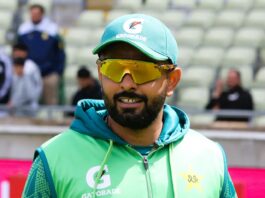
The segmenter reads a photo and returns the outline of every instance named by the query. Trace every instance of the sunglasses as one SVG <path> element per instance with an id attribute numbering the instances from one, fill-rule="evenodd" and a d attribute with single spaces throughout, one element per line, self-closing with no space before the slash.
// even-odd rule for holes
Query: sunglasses
<path id="1" fill-rule="evenodd" d="M 108 59 L 104 60 L 97 60 L 97 63 L 100 67 L 100 72 L 105 76 L 117 83 L 121 82 L 125 74 L 130 74 L 136 84 L 142 84 L 151 81 L 155 80 L 161 77 L 162 73 L 163 70 L 168 71 L 172 71 L 175 67 L 175 65 L 171 64 L 161 64 L 161 65 L 151 62 L 141 61 L 137 60 L 119 59 Z"/>

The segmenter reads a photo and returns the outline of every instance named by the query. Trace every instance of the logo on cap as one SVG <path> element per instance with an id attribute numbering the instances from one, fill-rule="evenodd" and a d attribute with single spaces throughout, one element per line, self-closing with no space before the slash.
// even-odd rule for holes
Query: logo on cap
<path id="1" fill-rule="evenodd" d="M 142 32 L 142 24 L 144 20 L 145 19 L 139 18 L 130 18 L 132 19 L 128 19 L 123 25 L 123 28 L 125 32 L 133 34 L 137 34 Z"/>

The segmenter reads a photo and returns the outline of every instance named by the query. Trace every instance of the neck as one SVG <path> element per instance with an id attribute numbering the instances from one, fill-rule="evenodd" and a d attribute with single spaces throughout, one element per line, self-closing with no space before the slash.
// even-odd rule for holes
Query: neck
<path id="1" fill-rule="evenodd" d="M 155 143 L 155 142 L 159 137 L 160 134 L 162 130 L 163 124 L 162 119 L 163 115 L 163 111 L 161 111 L 157 117 L 147 128 L 141 129 L 133 129 L 127 128 L 122 126 L 116 122 L 109 116 L 108 119 L 108 124 L 112 131 L 118 135 L 128 143 L 131 145 L 138 146 L 147 146 Z"/>

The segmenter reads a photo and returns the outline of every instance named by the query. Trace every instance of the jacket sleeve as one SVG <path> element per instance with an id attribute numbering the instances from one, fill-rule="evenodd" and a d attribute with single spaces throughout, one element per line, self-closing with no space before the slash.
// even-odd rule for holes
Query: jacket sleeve
<path id="1" fill-rule="evenodd" d="M 51 189 L 50 188 L 44 168 L 43 163 L 40 157 L 38 156 L 34 161 L 33 163 L 27 179 L 26 184 L 24 188 L 23 195 L 22 197 L 24 198 L 28 198 L 47 197 L 52 197 Z"/>
<path id="2" fill-rule="evenodd" d="M 220 198 L 237 198 L 237 195 L 232 181 L 228 171 L 227 163 L 225 153 L 222 147 L 219 145 L 223 155 L 224 167 L 224 176 L 222 190 L 220 196 Z"/>

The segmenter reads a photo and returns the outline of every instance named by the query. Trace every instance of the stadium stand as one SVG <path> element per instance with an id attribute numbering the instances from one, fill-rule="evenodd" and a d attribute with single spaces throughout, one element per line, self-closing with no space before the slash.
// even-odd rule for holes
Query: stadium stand
<path id="1" fill-rule="evenodd" d="M 90 29 L 86 29 L 77 27 L 71 27 L 70 29 L 69 27 L 67 34 L 65 36 L 65 42 L 66 46 L 83 47 L 89 45 L 91 41 L 90 36 L 89 38 L 90 33 Z"/>
<path id="2" fill-rule="evenodd" d="M 251 87 L 260 88 L 264 88 L 265 86 L 264 87 L 265 83 L 265 67 L 261 67 L 257 72 L 254 79 L 252 84 Z"/>
<path id="3" fill-rule="evenodd" d="M 187 11 L 191 10 L 196 7 L 196 1 L 194 0 L 172 0 L 171 3 L 172 3 L 172 7 L 178 9 L 182 9 Z"/>
<path id="4" fill-rule="evenodd" d="M 195 10 L 189 15 L 185 24 L 185 26 L 198 27 L 205 29 L 209 28 L 214 23 L 215 17 L 216 15 L 214 11 L 210 10 L 206 10 L 202 9 L 203 10 Z"/>
<path id="5" fill-rule="evenodd" d="M 255 27 L 255 28 L 246 27 L 242 27 L 240 30 L 239 29 L 235 35 L 235 36 L 233 44 L 234 46 L 247 47 L 252 47 L 256 48 L 261 47 L 264 36 L 264 30 L 260 28 Z"/>
<path id="6" fill-rule="evenodd" d="M 11 12 L 15 12 L 17 8 L 18 4 L 18 0 L 10 0 L 8 1 L 4 0 L 0 0 L 0 10 L 3 10 Z"/>
<path id="7" fill-rule="evenodd" d="M 221 11 L 217 17 L 214 23 L 214 26 L 223 27 L 227 27 L 235 29 L 238 29 L 243 24 L 245 16 L 245 12 L 244 12 L 240 10 L 221 10 Z"/>
<path id="8" fill-rule="evenodd" d="M 183 46 L 179 46 L 179 58 L 178 65 L 183 68 L 187 67 L 188 66 L 190 61 L 195 53 L 194 54 L 195 49 L 194 51 L 193 47 Z"/>
<path id="9" fill-rule="evenodd" d="M 204 30 L 202 28 L 198 27 L 184 27 L 182 28 L 181 28 L 177 31 L 175 31 L 175 37 L 178 38 L 178 43 L 180 46 L 184 46 L 193 47 L 193 48 L 197 47 L 201 44 L 204 32 Z"/>
<path id="10" fill-rule="evenodd" d="M 225 53 L 224 49 L 219 47 L 200 47 L 200 48 L 196 50 L 196 52 L 192 58 L 190 64 L 191 65 L 202 65 L 207 66 L 211 68 L 218 68 L 221 64 L 223 60 L 223 57 Z"/>
<path id="11" fill-rule="evenodd" d="M 191 87 L 186 87 L 180 88 L 179 86 L 177 103 L 175 103 L 175 105 L 181 108 L 188 109 L 203 110 L 205 107 L 207 103 L 209 96 L 209 91 L 207 87 L 197 87 L 189 86 Z"/>
<path id="12" fill-rule="evenodd" d="M 151 0 L 153 1 L 147 0 L 143 7 L 143 9 L 150 10 L 155 10 L 159 12 L 164 11 L 166 11 L 167 10 L 169 5 L 169 1 L 167 0 L 162 1 L 160 0 Z"/>
<path id="13" fill-rule="evenodd" d="M 254 4 L 253 2 L 253 7 L 257 9 L 265 9 L 265 1 L 263 0 L 253 0 Z"/>
<path id="14" fill-rule="evenodd" d="M 9 11 L 4 11 L 4 10 L 0 12 L 0 25 L 1 29 L 6 29 L 6 31 L 9 27 L 10 28 L 13 18 L 13 13 Z"/>
<path id="15" fill-rule="evenodd" d="M 141 9 L 142 5 L 142 0 L 131 0 L 123 1 L 121 0 L 119 1 L 115 4 L 113 8 L 115 9 L 128 10 L 132 12 L 137 11 L 140 9 Z"/>
<path id="16" fill-rule="evenodd" d="M 113 9 L 115 10 L 109 10 L 111 11 L 107 12 L 106 21 L 106 23 L 108 23 L 114 19 L 120 16 L 131 13 L 131 11 L 129 10 L 119 10 Z"/>
<path id="17" fill-rule="evenodd" d="M 216 0 L 199 0 L 198 3 L 198 4 L 197 8 L 202 9 L 209 9 L 215 11 L 220 11 L 224 6 L 224 1 Z"/>
<path id="18" fill-rule="evenodd" d="M 252 27 L 263 28 L 264 30 L 265 26 L 265 21 L 263 19 L 265 18 L 265 14 L 264 10 L 258 9 L 254 9 L 249 12 L 249 14 L 247 14 L 244 24 L 247 27 Z"/>
<path id="19" fill-rule="evenodd" d="M 98 28 L 103 26 L 104 24 L 105 19 L 105 15 L 104 11 L 100 10 L 84 10 L 80 15 L 77 20 L 76 25 L 77 23 L 77 27 L 86 28 Z M 126 2 L 128 1 L 123 1 Z"/>
<path id="20" fill-rule="evenodd" d="M 226 9 L 231 9 L 236 10 L 245 11 L 249 10 L 252 6 L 253 5 L 253 1 L 249 0 L 230 0 L 226 2 Z"/>
<path id="21" fill-rule="evenodd" d="M 243 65 L 254 65 L 256 60 L 256 49 L 251 47 L 245 47 L 231 46 L 227 51 L 225 55 L 224 56 L 222 63 L 222 66 L 227 67 L 240 67 Z"/>
<path id="22" fill-rule="evenodd" d="M 264 110 L 262 111 L 265 111 L 265 89 L 264 87 L 262 88 L 251 88 L 251 90 L 250 90 L 253 97 L 254 102 L 255 106 L 255 109 L 260 111 Z"/>
<path id="23" fill-rule="evenodd" d="M 165 12 L 156 12 L 157 14 L 156 16 L 162 20 L 169 28 L 176 29 L 180 28 L 184 23 L 187 17 L 187 13 L 181 10 L 177 12 L 174 10 L 169 10 Z"/>
<path id="24" fill-rule="evenodd" d="M 203 45 L 208 46 L 219 47 L 226 48 L 230 46 L 233 40 L 234 36 L 234 30 L 230 28 L 224 27 L 214 27 L 210 29 L 205 33 L 205 34 L 203 42 Z"/>
<path id="25" fill-rule="evenodd" d="M 183 76 L 179 86 L 183 87 L 187 87 L 191 86 L 195 87 L 200 86 L 209 88 L 211 87 L 213 83 L 215 78 L 216 72 L 215 68 L 204 66 L 191 66 L 186 69 L 183 69 Z M 207 78 L 204 77 L 207 76 Z"/>

